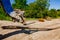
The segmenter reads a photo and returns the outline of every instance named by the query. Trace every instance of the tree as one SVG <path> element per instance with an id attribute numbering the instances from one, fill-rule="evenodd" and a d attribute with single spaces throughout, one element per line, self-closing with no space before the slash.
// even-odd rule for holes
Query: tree
<path id="1" fill-rule="evenodd" d="M 15 4 L 13 4 L 13 7 L 19 9 L 25 9 L 27 4 L 25 3 L 28 1 L 24 0 L 15 0 Z"/>
<path id="2" fill-rule="evenodd" d="M 60 18 L 60 9 L 57 9 L 57 13 Z"/>
<path id="3" fill-rule="evenodd" d="M 11 18 L 4 12 L 3 7 L 0 7 L 0 20 L 10 20 Z"/>
<path id="4" fill-rule="evenodd" d="M 28 4 L 28 7 L 26 11 L 26 17 L 29 17 L 40 18 L 42 17 L 43 19 L 45 12 L 46 14 L 46 11 L 49 7 L 49 0 L 36 0 L 35 2 Z M 27 14 L 28 14 L 28 15 L 27 16 Z"/>
<path id="5" fill-rule="evenodd" d="M 57 11 L 56 9 L 51 9 L 50 11 L 49 9 L 48 15 L 51 17 L 56 18 L 58 16 Z"/>

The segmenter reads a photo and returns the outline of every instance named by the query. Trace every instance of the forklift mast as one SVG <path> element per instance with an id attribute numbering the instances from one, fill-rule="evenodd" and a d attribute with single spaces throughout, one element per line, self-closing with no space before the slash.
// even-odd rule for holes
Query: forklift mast
<path id="1" fill-rule="evenodd" d="M 0 0 L 0 6 L 2 6 L 4 10 L 6 13 L 6 14 L 10 15 L 10 13 L 14 11 L 10 2 L 10 0 Z"/>
<path id="2" fill-rule="evenodd" d="M 0 8 L 1 6 L 1 0 L 0 2 Z"/>

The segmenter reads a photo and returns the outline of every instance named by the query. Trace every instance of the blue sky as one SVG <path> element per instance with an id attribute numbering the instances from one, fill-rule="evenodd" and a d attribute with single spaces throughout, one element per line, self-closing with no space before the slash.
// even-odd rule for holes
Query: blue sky
<path id="1" fill-rule="evenodd" d="M 10 0 L 12 5 L 13 2 L 14 4 L 14 0 Z"/>
<path id="2" fill-rule="evenodd" d="M 27 0 L 27 3 L 30 3 L 36 1 L 34 0 Z"/>
<path id="3" fill-rule="evenodd" d="M 50 10 L 51 8 L 60 9 L 60 0 L 50 0 Z"/>
<path id="4" fill-rule="evenodd" d="M 50 0 L 50 5 L 49 9 L 55 8 L 56 9 L 60 9 L 60 0 Z M 30 3 L 36 1 L 34 0 L 27 0 L 27 3 Z M 15 2 L 13 1 L 15 0 L 11 0 L 11 3 Z"/>

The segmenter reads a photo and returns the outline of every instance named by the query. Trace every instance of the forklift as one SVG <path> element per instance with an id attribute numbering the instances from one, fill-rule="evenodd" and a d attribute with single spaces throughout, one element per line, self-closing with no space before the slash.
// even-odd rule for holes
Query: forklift
<path id="1" fill-rule="evenodd" d="M 0 0 L 0 6 L 4 7 L 3 8 L 3 9 L 7 15 L 8 15 L 14 20 L 18 22 L 20 22 L 19 19 L 16 18 L 14 17 L 10 15 L 15 13 L 13 8 L 12 7 L 11 2 L 10 4 L 10 0 Z M 37 22 L 25 23 L 25 21 L 23 17 L 21 17 L 22 21 L 23 26 L 22 24 L 22 26 L 17 26 L 13 25 L 15 26 L 11 26 L 7 27 L 9 26 L 5 26 L 2 28 L 7 28 L 8 30 L 9 27 L 13 29 L 18 29 L 16 28 L 23 29 L 29 29 L 32 30 L 30 29 L 35 30 L 51 30 L 46 28 L 41 28 L 35 27 L 37 28 L 33 27 L 30 27 L 30 24 L 33 24 Z"/>
<path id="2" fill-rule="evenodd" d="M 10 3 L 10 0 L 0 0 L 0 6 L 2 6 L 3 9 L 5 11 L 6 14 L 12 18 L 12 22 L 14 20 L 14 23 L 15 21 L 20 22 L 20 19 L 16 18 L 14 16 L 11 16 L 14 15 L 15 12 L 14 11 L 16 11 L 12 7 L 11 3 Z M 28 29 L 27 25 L 29 25 L 35 23 L 35 22 L 31 22 L 31 23 L 25 23 L 24 17 L 20 16 L 21 19 L 23 21 L 21 22 L 23 24 L 23 27 L 15 27 L 15 28 L 20 28 L 23 29 L 24 28 L 24 29 Z M 9 27 L 6 26 L 6 27 L 4 26 L 4 28 L 9 28 L 10 27 L 10 28 L 14 28 L 14 26 L 9 26 Z M 16 14 L 17 14 L 17 13 Z M 12 15 L 11 14 L 12 14 Z"/>
<path id="3" fill-rule="evenodd" d="M 7 13 L 5 14 L 7 14 L 11 17 L 14 22 L 16 22 L 14 21 L 20 22 L 20 19 L 16 18 L 16 15 L 19 16 L 21 18 L 22 22 L 21 23 L 25 25 L 27 25 L 23 22 L 25 22 L 24 17 L 22 15 L 17 15 L 18 13 L 19 12 L 17 12 L 13 9 L 11 4 L 10 1 L 11 0 L 0 0 L 0 6 L 2 6 L 4 11 Z"/>

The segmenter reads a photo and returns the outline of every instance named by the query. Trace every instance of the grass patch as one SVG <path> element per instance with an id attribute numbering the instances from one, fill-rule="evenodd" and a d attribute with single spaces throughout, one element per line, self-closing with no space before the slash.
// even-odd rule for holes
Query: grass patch
<path id="1" fill-rule="evenodd" d="M 24 18 L 27 20 L 37 20 L 37 18 Z"/>

